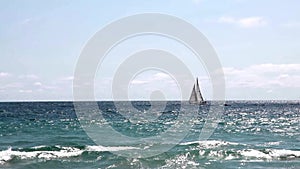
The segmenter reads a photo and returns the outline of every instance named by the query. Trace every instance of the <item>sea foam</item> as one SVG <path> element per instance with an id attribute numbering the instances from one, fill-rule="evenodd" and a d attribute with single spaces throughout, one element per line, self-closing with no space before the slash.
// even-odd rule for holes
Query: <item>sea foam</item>
<path id="1" fill-rule="evenodd" d="M 36 146 L 31 148 L 30 147 L 31 151 L 25 151 L 21 149 L 15 150 L 14 151 L 11 147 L 6 150 L 0 151 L 0 164 L 4 164 L 8 162 L 14 158 L 23 159 L 21 160 L 28 159 L 32 159 L 36 158 L 41 159 L 45 159 L 50 160 L 48 159 L 66 158 L 79 156 L 84 152 L 95 152 L 118 151 L 134 149 L 139 149 L 135 147 L 123 146 L 112 147 L 98 146 L 87 146 L 83 149 L 78 148 L 74 147 L 69 147 L 56 145 L 55 148 L 59 149 L 58 150 L 48 151 L 42 151 L 39 149 L 47 148 L 47 146 L 41 146 Z"/>

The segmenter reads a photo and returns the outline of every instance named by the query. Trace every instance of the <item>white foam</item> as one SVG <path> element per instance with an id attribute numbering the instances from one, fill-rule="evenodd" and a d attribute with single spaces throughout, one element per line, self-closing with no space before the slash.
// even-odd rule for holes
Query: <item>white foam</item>
<path id="1" fill-rule="evenodd" d="M 246 157 L 257 158 L 262 159 L 260 158 L 267 159 L 272 159 L 272 157 L 268 154 L 266 154 L 258 150 L 250 149 L 245 149 L 247 150 L 242 150 L 238 151 L 242 156 Z"/>
<path id="2" fill-rule="evenodd" d="M 222 150 L 218 150 L 220 151 L 210 151 L 208 155 L 210 157 L 220 158 L 224 158 L 224 151 Z"/>
<path id="3" fill-rule="evenodd" d="M 222 146 L 231 145 L 239 145 L 239 143 L 229 142 L 224 141 L 212 140 L 208 140 L 204 141 L 196 141 L 188 142 L 180 143 L 180 145 L 184 145 L 199 144 L 199 146 L 203 147 L 204 148 L 214 148 Z"/>
<path id="4" fill-rule="evenodd" d="M 119 151 L 133 149 L 139 149 L 135 147 L 122 146 L 124 147 L 115 147 L 95 146 L 87 146 L 85 149 L 81 150 L 79 148 L 71 147 L 66 147 L 57 145 L 56 147 L 60 149 L 61 150 L 51 151 L 33 151 L 29 152 L 23 151 L 13 150 L 10 148 L 6 149 L 8 150 L 0 151 L 0 164 L 4 164 L 9 161 L 13 159 L 13 157 L 17 157 L 21 159 L 32 159 L 34 158 L 47 159 L 64 158 L 80 156 L 83 152 L 88 151 L 102 152 L 107 151 Z M 32 147 L 32 149 L 37 149 L 42 148 L 47 146 L 34 146 L 36 147 Z"/>
<path id="5" fill-rule="evenodd" d="M 263 146 L 268 146 L 279 145 L 283 142 L 282 141 L 278 141 L 276 142 L 269 142 L 262 144 L 259 145 Z"/>
<path id="6" fill-rule="evenodd" d="M 31 148 L 33 149 L 38 149 L 46 147 L 45 145 L 39 145 L 41 146 L 35 146 Z"/>
<path id="7" fill-rule="evenodd" d="M 46 159 L 61 158 L 68 157 L 77 156 L 81 155 L 84 151 L 73 147 L 62 147 L 62 150 L 56 151 L 31 151 L 33 152 L 17 151 L 13 150 L 10 148 L 7 150 L 1 151 L 0 154 L 0 163 L 4 164 L 6 162 L 10 160 L 14 157 L 17 157 L 21 159 L 44 158 L 42 159 Z M 35 147 L 34 147 L 35 149 L 37 148 Z"/>
<path id="8" fill-rule="evenodd" d="M 258 150 L 250 149 L 246 149 L 248 150 L 244 150 L 238 151 L 242 156 L 247 157 L 255 158 L 260 159 L 271 159 L 288 158 L 300 158 L 300 151 L 289 150 L 281 149 L 268 149 L 263 152 Z"/>
<path id="9" fill-rule="evenodd" d="M 136 147 L 124 146 L 109 147 L 99 146 L 87 146 L 87 151 L 95 151 L 99 152 L 108 151 L 120 151 L 125 150 L 140 149 Z"/>
<path id="10" fill-rule="evenodd" d="M 225 156 L 225 160 L 232 160 L 236 158 L 237 157 L 231 154 L 229 154 L 226 158 Z"/>
<path id="11" fill-rule="evenodd" d="M 3 164 L 7 161 L 11 160 L 12 158 L 10 154 L 11 150 L 11 148 L 10 148 L 7 150 L 1 151 L 0 154 L 0 164 Z"/>
<path id="12" fill-rule="evenodd" d="M 300 151 L 289 150 L 281 149 L 273 149 L 272 151 L 271 149 L 269 154 L 273 157 L 295 157 L 300 158 Z"/>
<path id="13" fill-rule="evenodd" d="M 198 168 L 200 164 L 196 162 L 193 159 L 196 157 L 189 155 L 191 154 L 187 153 L 182 155 L 178 155 L 173 159 L 169 159 L 165 160 L 166 164 L 166 165 L 161 168 L 183 168 L 181 169 L 190 168 Z"/>

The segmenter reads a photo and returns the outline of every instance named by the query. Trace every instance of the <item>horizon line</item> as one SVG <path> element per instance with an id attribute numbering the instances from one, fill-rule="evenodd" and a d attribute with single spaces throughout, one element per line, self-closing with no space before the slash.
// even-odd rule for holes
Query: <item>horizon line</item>
<path id="1" fill-rule="evenodd" d="M 177 101 L 182 102 L 180 101 L 187 102 L 190 100 L 178 100 L 174 99 L 166 100 L 130 100 L 110 100 L 106 99 L 108 100 L 76 100 L 78 101 L 72 100 L 0 100 L 0 103 L 17 102 L 15 103 L 20 102 L 18 103 L 23 102 L 124 102 L 146 101 L 162 102 L 165 101 Z M 228 99 L 224 100 L 205 100 L 210 102 L 219 101 L 255 101 L 300 101 L 300 98 L 299 100 L 285 99 L 280 99 L 282 100 L 276 99 Z"/>

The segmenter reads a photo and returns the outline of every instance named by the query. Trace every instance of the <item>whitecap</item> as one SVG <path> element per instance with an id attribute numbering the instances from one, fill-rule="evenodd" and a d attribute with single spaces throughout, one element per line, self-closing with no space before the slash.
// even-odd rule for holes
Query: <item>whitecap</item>
<path id="1" fill-rule="evenodd" d="M 190 155 L 190 153 L 185 153 L 187 154 L 178 155 L 174 158 L 173 159 L 169 159 L 165 160 L 166 165 L 162 166 L 162 168 L 183 168 L 181 169 L 190 168 L 199 168 L 199 166 L 200 164 L 194 161 L 195 156 Z"/>
<path id="2" fill-rule="evenodd" d="M 180 145 L 188 145 L 199 144 L 200 147 L 207 148 L 214 148 L 222 146 L 233 145 L 239 145 L 239 143 L 231 142 L 224 141 L 212 140 L 207 140 L 205 141 L 196 141 L 188 142 L 180 143 Z"/>
<path id="3" fill-rule="evenodd" d="M 109 151 L 120 151 L 125 150 L 140 149 L 137 147 L 124 146 L 108 147 L 103 146 L 97 145 L 99 146 L 87 146 L 86 149 L 88 151 L 94 151 L 98 152 Z"/>
<path id="4" fill-rule="evenodd" d="M 242 150 L 238 151 L 241 155 L 247 158 L 250 157 L 250 158 L 263 159 L 269 159 L 267 160 L 273 159 L 292 158 L 300 158 L 300 151 L 291 150 L 279 149 L 267 149 L 263 151 L 251 149 L 245 149 L 247 150 Z"/>
<path id="5" fill-rule="evenodd" d="M 257 158 L 261 159 L 259 158 L 267 159 L 271 159 L 272 157 L 268 154 L 266 154 L 258 150 L 252 149 L 245 149 L 247 150 L 242 150 L 238 151 L 239 153 L 240 154 L 245 157 Z"/>
<path id="6" fill-rule="evenodd" d="M 55 147 L 59 149 L 60 150 L 48 151 L 41 151 L 37 149 L 47 147 L 43 145 L 40 146 L 38 146 L 32 147 L 30 148 L 37 151 L 33 151 L 27 152 L 29 151 L 16 150 L 12 150 L 12 148 L 8 148 L 7 150 L 0 151 L 0 164 L 2 165 L 16 157 L 20 159 L 31 159 L 35 158 L 42 159 L 47 159 L 66 158 L 80 156 L 83 152 L 88 151 L 98 152 L 111 151 L 118 151 L 134 149 L 139 149 L 136 147 L 123 146 L 115 147 L 95 146 L 88 146 L 87 145 L 85 149 L 80 149 L 75 147 L 71 147 L 56 145 Z"/>

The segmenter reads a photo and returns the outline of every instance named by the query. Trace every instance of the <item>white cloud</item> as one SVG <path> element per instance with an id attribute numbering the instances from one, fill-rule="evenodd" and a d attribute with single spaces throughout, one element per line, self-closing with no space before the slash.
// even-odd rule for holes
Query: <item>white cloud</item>
<path id="1" fill-rule="evenodd" d="M 24 75 L 20 75 L 19 78 L 22 79 L 38 79 L 39 77 L 37 75 L 33 74 L 28 74 Z"/>
<path id="2" fill-rule="evenodd" d="M 147 84 L 151 83 L 155 81 L 160 81 L 169 82 L 167 81 L 172 80 L 168 74 L 161 72 L 157 72 L 159 73 L 151 74 L 145 74 L 144 76 L 140 76 L 139 78 L 134 79 L 129 83 L 134 84 Z"/>
<path id="3" fill-rule="evenodd" d="M 23 20 L 20 22 L 21 25 L 28 24 L 34 19 L 32 18 L 27 18 Z"/>
<path id="4" fill-rule="evenodd" d="M 58 87 L 56 86 L 43 86 L 43 89 L 51 90 L 54 89 L 58 89 Z"/>
<path id="5" fill-rule="evenodd" d="M 74 76 L 66 76 L 68 77 L 64 77 L 60 80 L 66 81 L 70 81 L 74 80 Z"/>
<path id="6" fill-rule="evenodd" d="M 249 28 L 252 27 L 256 27 L 265 26 L 267 23 L 265 19 L 261 17 L 250 17 L 246 18 L 243 18 L 239 20 L 238 19 L 238 24 L 239 22 L 240 26 Z"/>
<path id="7" fill-rule="evenodd" d="M 300 64 L 260 64 L 258 65 L 254 65 L 247 67 L 239 69 L 231 67 L 223 68 L 225 74 L 226 80 L 226 84 L 228 88 L 245 88 L 243 87 L 250 88 L 272 88 L 276 87 L 287 88 L 293 87 L 294 88 L 300 88 Z"/>
<path id="8" fill-rule="evenodd" d="M 140 74 L 133 79 L 128 87 L 128 94 L 129 98 L 134 100 L 149 99 L 152 95 L 154 91 L 154 93 L 158 91 L 162 92 L 164 96 L 164 97 L 168 99 L 181 98 L 181 95 L 180 90 L 177 85 L 173 78 L 166 73 L 161 71 L 155 71 L 157 70 L 153 71 L 146 71 Z"/>
<path id="9" fill-rule="evenodd" d="M 216 20 L 220 23 L 222 23 L 233 24 L 244 28 L 248 28 L 261 27 L 267 25 L 267 21 L 262 17 L 253 17 L 237 18 L 232 17 L 228 16 L 223 16 Z"/>
<path id="10" fill-rule="evenodd" d="M 290 21 L 292 22 L 289 22 L 282 24 L 283 27 L 288 28 L 300 28 L 300 22 L 294 21 Z"/>
<path id="11" fill-rule="evenodd" d="M 133 80 L 129 83 L 134 84 L 145 84 L 149 82 L 150 81 L 143 80 L 139 80 L 135 79 Z"/>
<path id="12" fill-rule="evenodd" d="M 202 2 L 204 0 L 192 0 L 193 3 L 198 4 Z"/>
<path id="13" fill-rule="evenodd" d="M 300 64 L 261 64 L 257 65 L 253 65 L 249 67 L 252 70 L 258 72 L 265 72 L 263 73 L 270 72 L 278 72 L 282 73 L 289 72 L 296 72 L 300 73 L 299 70 L 300 72 Z"/>
<path id="14" fill-rule="evenodd" d="M 10 74 L 6 72 L 0 72 L 0 77 L 7 77 L 11 75 L 12 74 Z"/>
<path id="15" fill-rule="evenodd" d="M 26 18 L 20 21 L 19 24 L 22 25 L 26 25 L 31 24 L 35 22 L 39 21 L 43 18 L 41 17 L 29 17 L 31 18 Z"/>
<path id="16" fill-rule="evenodd" d="M 236 19 L 232 17 L 224 16 L 223 16 L 219 18 L 218 21 L 220 23 L 235 23 L 236 21 Z"/>
<path id="17" fill-rule="evenodd" d="M 32 90 L 19 90 L 20 93 L 32 93 Z"/>
<path id="18" fill-rule="evenodd" d="M 0 88 L 2 90 L 13 90 L 23 87 L 23 84 L 22 84 L 18 82 L 10 82 L 6 81 L 6 82 L 1 84 L 0 82 Z M 1 82 L 2 82 L 4 81 L 0 81 Z"/>
<path id="19" fill-rule="evenodd" d="M 36 82 L 35 81 L 34 86 L 42 86 L 42 83 L 40 82 Z"/>
<path id="20" fill-rule="evenodd" d="M 160 80 L 170 78 L 170 76 L 168 74 L 159 72 L 159 73 L 154 74 L 153 79 L 154 80 Z"/>

